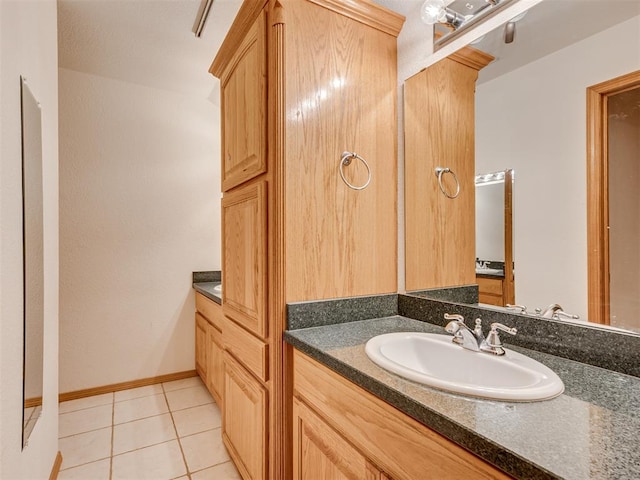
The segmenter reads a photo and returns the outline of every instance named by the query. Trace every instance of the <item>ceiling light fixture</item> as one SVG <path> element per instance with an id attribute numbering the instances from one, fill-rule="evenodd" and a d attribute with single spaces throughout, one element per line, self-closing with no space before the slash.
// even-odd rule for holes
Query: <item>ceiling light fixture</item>
<path id="1" fill-rule="evenodd" d="M 523 13 L 513 18 L 505 24 L 504 35 L 504 41 L 507 45 L 514 41 L 516 28 L 516 22 L 522 19 L 526 15 L 527 11 L 524 11 Z"/>
<path id="2" fill-rule="evenodd" d="M 200 37 L 205 25 L 212 4 L 214 0 L 202 0 L 200 7 L 199 7 L 195 22 L 193 26 L 192 31 L 196 37 Z"/>
<path id="3" fill-rule="evenodd" d="M 438 23 L 442 23 L 450 26 L 455 30 L 465 22 L 466 18 L 460 14 L 446 7 L 444 0 L 426 0 L 421 7 L 421 18 L 424 23 L 431 25 Z"/>

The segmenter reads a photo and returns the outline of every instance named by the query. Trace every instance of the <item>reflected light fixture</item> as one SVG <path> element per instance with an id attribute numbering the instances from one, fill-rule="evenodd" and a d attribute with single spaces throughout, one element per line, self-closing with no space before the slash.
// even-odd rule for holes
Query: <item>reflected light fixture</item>
<path id="1" fill-rule="evenodd" d="M 507 45 L 514 41 L 516 28 L 516 22 L 522 19 L 526 15 L 527 11 L 524 11 L 523 13 L 513 18 L 505 24 L 504 35 L 504 41 Z"/>
<path id="2" fill-rule="evenodd" d="M 211 6 L 214 0 L 202 0 L 196 16 L 196 18 L 192 30 L 196 37 L 200 37 L 204 28 L 206 22 L 210 11 Z"/>
<path id="3" fill-rule="evenodd" d="M 446 7 L 444 0 L 426 0 L 421 7 L 421 18 L 424 23 L 431 25 L 438 23 L 442 23 L 450 26 L 455 30 L 465 22 L 466 18 L 458 13 Z"/>

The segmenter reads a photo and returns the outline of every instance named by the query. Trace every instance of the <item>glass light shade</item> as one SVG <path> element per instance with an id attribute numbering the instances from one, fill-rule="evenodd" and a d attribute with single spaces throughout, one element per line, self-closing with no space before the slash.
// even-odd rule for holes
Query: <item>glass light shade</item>
<path id="1" fill-rule="evenodd" d="M 421 8 L 421 18 L 424 23 L 429 24 L 433 24 L 444 21 L 446 17 L 446 12 L 444 0 L 426 0 Z"/>

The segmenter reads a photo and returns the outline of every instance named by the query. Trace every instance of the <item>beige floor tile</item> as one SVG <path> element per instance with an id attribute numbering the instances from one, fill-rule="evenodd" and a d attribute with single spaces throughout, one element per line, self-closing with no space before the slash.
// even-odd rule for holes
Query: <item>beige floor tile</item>
<path id="1" fill-rule="evenodd" d="M 113 393 L 106 393 L 108 394 L 97 395 L 63 402 L 59 404 L 59 414 L 66 413 L 83 409 L 99 406 L 110 404 L 113 402 Z"/>
<path id="2" fill-rule="evenodd" d="M 178 390 L 166 392 L 167 401 L 172 412 L 184 409 L 211 403 L 215 402 L 204 386 L 196 386 L 194 387 L 186 388 Z"/>
<path id="3" fill-rule="evenodd" d="M 180 439 L 189 470 L 191 472 L 198 471 L 221 463 L 228 462 L 230 458 L 223 444 L 221 434 L 221 428 L 212 430 L 186 437 Z"/>
<path id="4" fill-rule="evenodd" d="M 58 447 L 63 457 L 63 463 L 62 467 L 65 469 L 110 457 L 111 453 L 111 443 L 112 427 L 102 429 L 61 438 L 58 443 Z"/>
<path id="5" fill-rule="evenodd" d="M 114 426 L 113 454 L 116 455 L 140 448 L 166 442 L 170 440 L 176 439 L 176 434 L 170 413 L 151 417 Z"/>
<path id="6" fill-rule="evenodd" d="M 195 376 L 184 379 L 168 382 L 162 384 L 165 392 L 186 388 L 197 386 L 202 386 L 204 385 L 199 376 Z"/>
<path id="7" fill-rule="evenodd" d="M 182 437 L 221 427 L 221 413 L 219 407 L 214 403 L 208 404 L 181 410 L 173 412 L 173 418 L 179 437 Z"/>
<path id="8" fill-rule="evenodd" d="M 176 478 L 186 474 L 186 469 L 177 439 L 172 441 L 148 447 L 119 455 L 113 457 L 112 474 L 112 480 L 167 480 Z"/>
<path id="9" fill-rule="evenodd" d="M 236 468 L 233 462 L 227 462 L 196 472 L 191 475 L 191 480 L 241 480 L 241 477 Z"/>
<path id="10" fill-rule="evenodd" d="M 71 468 L 60 471 L 57 478 L 59 480 L 109 480 L 110 476 L 110 459 L 108 458 L 102 460 Z"/>
<path id="11" fill-rule="evenodd" d="M 168 412 L 168 408 L 163 394 L 159 394 L 115 403 L 114 406 L 114 424 L 118 424 L 153 416 L 163 414 Z"/>
<path id="12" fill-rule="evenodd" d="M 67 436 L 90 431 L 109 426 L 112 424 L 112 410 L 113 406 L 110 404 L 64 413 L 59 415 L 59 437 L 62 438 Z"/>
<path id="13" fill-rule="evenodd" d="M 153 385 L 143 386 L 141 387 L 115 392 L 115 402 L 117 402 L 129 400 L 142 397 L 155 395 L 163 393 L 162 384 L 155 384 Z"/>

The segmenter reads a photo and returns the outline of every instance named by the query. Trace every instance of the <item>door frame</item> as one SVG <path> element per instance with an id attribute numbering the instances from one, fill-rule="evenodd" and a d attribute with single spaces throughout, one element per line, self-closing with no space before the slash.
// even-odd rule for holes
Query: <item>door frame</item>
<path id="1" fill-rule="evenodd" d="M 590 322 L 610 325 L 610 293 L 609 236 L 608 153 L 608 118 L 607 101 L 608 97 L 640 86 L 640 70 L 588 87 L 586 92 L 587 96 L 587 259 L 588 293 L 588 318 Z"/>
<path id="2" fill-rule="evenodd" d="M 504 242 L 505 250 L 504 257 L 505 261 L 504 270 L 503 298 L 505 304 L 515 304 L 515 288 L 513 252 L 513 169 L 505 169 L 504 186 Z"/>

